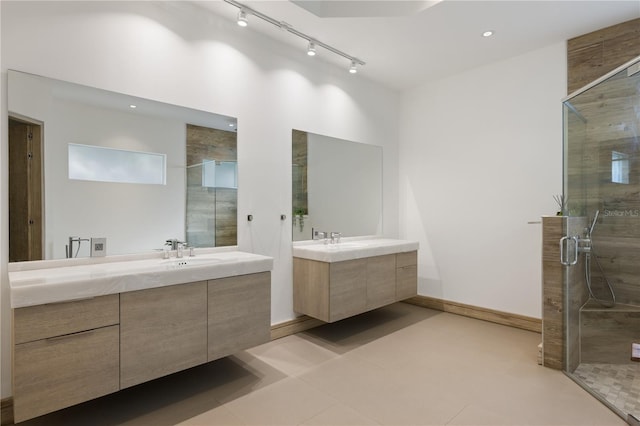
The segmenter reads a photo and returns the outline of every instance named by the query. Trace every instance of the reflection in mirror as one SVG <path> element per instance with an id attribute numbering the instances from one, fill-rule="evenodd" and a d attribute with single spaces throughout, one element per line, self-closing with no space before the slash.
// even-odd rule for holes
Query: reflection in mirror
<path id="1" fill-rule="evenodd" d="M 71 237 L 74 242 L 72 257 L 89 257 L 89 245 L 86 241 L 93 237 L 107 238 L 107 255 L 138 253 L 161 249 L 167 239 L 176 239 L 197 247 L 236 244 L 237 158 L 235 118 L 177 106 L 10 70 L 8 74 L 9 147 L 9 261 L 15 261 L 66 258 Z M 157 163 L 153 173 L 165 173 L 153 184 L 70 179 L 69 150 L 79 146 L 95 148 L 94 153 L 106 148 L 109 152 Z M 84 176 L 95 176 L 96 166 L 83 156 Z M 114 175 L 116 166 L 111 164 L 109 175 Z M 164 165 L 158 166 L 158 157 L 164 158 Z M 193 178 L 198 184 L 191 186 Z"/>
<path id="2" fill-rule="evenodd" d="M 312 230 L 331 232 L 339 232 L 344 236 L 378 235 L 382 233 L 382 147 L 348 141 L 293 129 L 292 134 L 292 194 L 293 216 L 293 241 L 312 240 Z"/>

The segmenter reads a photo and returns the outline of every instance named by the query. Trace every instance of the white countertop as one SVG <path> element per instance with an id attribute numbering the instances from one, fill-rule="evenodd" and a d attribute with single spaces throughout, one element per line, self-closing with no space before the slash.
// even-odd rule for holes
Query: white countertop
<path id="1" fill-rule="evenodd" d="M 335 262 L 406 252 L 419 250 L 419 242 L 414 241 L 383 238 L 374 236 L 372 237 L 358 237 L 342 238 L 340 243 L 330 244 L 332 243 L 324 244 L 323 240 L 303 241 L 294 243 L 293 248 L 293 257 L 301 258 L 325 262 Z"/>
<path id="2" fill-rule="evenodd" d="M 154 253 L 152 257 L 144 256 L 116 256 L 112 258 L 102 258 L 72 259 L 15 263 L 9 265 L 9 279 L 12 308 L 88 298 L 104 295 L 233 276 L 269 271 L 273 268 L 273 258 L 265 256 L 233 250 L 221 250 L 217 251 L 199 253 L 194 257 L 163 259 L 161 253 Z"/>

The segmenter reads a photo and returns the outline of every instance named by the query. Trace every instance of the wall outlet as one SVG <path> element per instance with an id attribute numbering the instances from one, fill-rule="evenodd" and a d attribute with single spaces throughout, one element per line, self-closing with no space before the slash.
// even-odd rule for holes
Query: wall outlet
<path id="1" fill-rule="evenodd" d="M 90 256 L 93 257 L 102 257 L 106 256 L 106 238 L 91 238 L 91 247 Z"/>
<path id="2" fill-rule="evenodd" d="M 640 362 L 640 343 L 632 343 L 632 347 L 631 360 L 634 361 Z"/>

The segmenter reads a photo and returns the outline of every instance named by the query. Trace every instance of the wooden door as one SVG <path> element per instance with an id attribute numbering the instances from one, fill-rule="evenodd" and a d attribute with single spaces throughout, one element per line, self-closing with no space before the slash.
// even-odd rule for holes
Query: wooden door
<path id="1" fill-rule="evenodd" d="M 43 244 L 42 239 L 43 231 L 42 186 L 42 131 L 40 125 L 9 118 L 9 261 L 43 260 Z"/>

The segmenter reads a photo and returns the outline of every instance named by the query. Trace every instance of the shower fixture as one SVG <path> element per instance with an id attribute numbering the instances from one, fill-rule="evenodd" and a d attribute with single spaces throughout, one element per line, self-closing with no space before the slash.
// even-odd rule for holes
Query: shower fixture
<path id="1" fill-rule="evenodd" d="M 560 239 L 560 258 L 562 265 L 567 266 L 573 266 L 577 264 L 579 253 L 584 253 L 585 277 L 585 281 L 590 297 L 596 302 L 602 306 L 608 308 L 614 307 L 616 302 L 615 293 L 611 284 L 605 274 L 601 264 L 593 249 L 593 240 L 592 236 L 599 216 L 600 211 L 596 210 L 593 219 L 588 227 L 585 228 L 585 234 L 584 239 L 578 235 L 566 236 Z M 603 300 L 595 296 L 592 289 L 591 259 L 594 260 L 606 285 L 611 296 L 611 301 Z M 573 244 L 573 251 L 574 255 L 572 260 L 569 260 L 569 245 Z"/>

